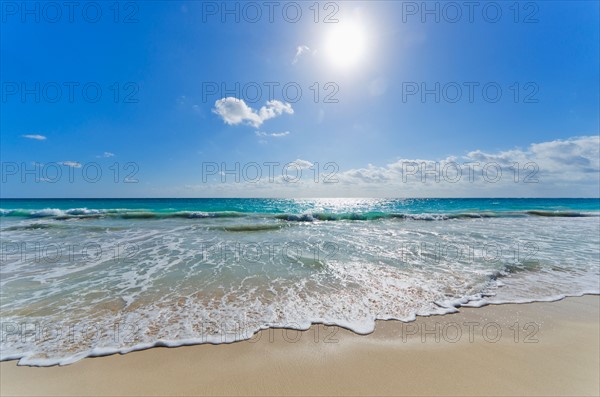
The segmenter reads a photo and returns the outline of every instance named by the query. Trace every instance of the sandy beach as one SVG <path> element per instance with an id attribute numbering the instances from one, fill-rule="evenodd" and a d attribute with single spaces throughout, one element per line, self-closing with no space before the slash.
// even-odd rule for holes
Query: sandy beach
<path id="1" fill-rule="evenodd" d="M 200 345 L 175 348 L 156 348 L 127 354 L 85 359 L 69 366 L 44 368 L 17 366 L 15 361 L 1 363 L 1 395 L 12 395 L 598 395 L 600 391 L 600 296 L 586 296 L 547 303 L 492 305 L 481 308 L 463 308 L 456 314 L 418 318 L 416 322 L 379 321 L 375 333 L 363 337 L 337 327 L 315 326 L 304 332 L 279 329 L 262 331 L 253 340 L 224 345 Z"/>

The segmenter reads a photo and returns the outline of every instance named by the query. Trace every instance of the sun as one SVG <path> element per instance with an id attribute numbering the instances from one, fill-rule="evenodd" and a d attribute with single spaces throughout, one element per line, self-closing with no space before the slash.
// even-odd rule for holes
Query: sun
<path id="1" fill-rule="evenodd" d="M 350 69 L 354 68 L 365 58 L 366 42 L 366 33 L 363 27 L 360 23 L 353 21 L 346 21 L 335 24 L 327 36 L 325 42 L 325 53 L 331 64 L 338 69 Z"/>

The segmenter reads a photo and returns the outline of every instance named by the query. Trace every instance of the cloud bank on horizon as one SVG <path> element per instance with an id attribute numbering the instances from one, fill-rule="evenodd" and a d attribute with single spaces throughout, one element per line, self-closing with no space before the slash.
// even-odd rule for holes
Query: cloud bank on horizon
<path id="1" fill-rule="evenodd" d="M 239 197 L 315 198 L 326 197 L 372 197 L 376 198 L 441 197 L 600 197 L 600 134 L 533 143 L 526 147 L 494 152 L 477 150 L 442 158 L 399 158 L 391 163 L 376 165 L 369 163 L 363 167 L 342 169 L 336 162 L 320 163 L 313 159 L 297 158 L 288 162 L 210 163 L 210 174 L 199 166 L 193 176 L 180 183 L 159 184 L 144 180 L 144 175 L 135 164 L 128 163 L 122 164 L 112 159 L 114 153 L 106 152 L 100 156 L 92 156 L 91 163 L 80 159 L 45 163 L 35 162 L 26 166 L 25 175 L 15 172 L 7 177 L 2 192 L 2 197 L 116 197 L 103 183 L 88 183 L 105 169 L 108 183 L 113 183 L 115 165 L 124 169 L 120 186 L 126 193 L 118 197 Z M 287 132 L 270 134 L 255 130 L 255 135 L 262 138 L 288 136 Z M 54 174 L 57 167 L 64 167 L 62 181 L 57 182 L 55 177 L 47 178 L 46 173 Z M 25 187 L 31 188 L 26 196 L 19 192 Z M 134 179 L 128 176 L 135 170 Z"/>
<path id="2" fill-rule="evenodd" d="M 576 137 L 532 144 L 526 149 L 515 149 L 491 153 L 475 150 L 461 156 L 451 156 L 441 159 L 413 159 L 403 158 L 380 167 L 370 164 L 363 168 L 340 170 L 330 164 L 325 172 L 323 166 L 307 160 L 298 159 L 282 166 L 287 166 L 287 173 L 274 173 L 272 178 L 262 177 L 257 180 L 253 177 L 236 183 L 230 178 L 214 178 L 210 184 L 186 184 L 183 190 L 177 188 L 178 194 L 185 196 L 230 197 L 478 197 L 598 197 L 600 190 L 600 135 Z M 320 173 L 319 182 L 315 182 L 315 173 Z M 298 170 L 304 171 L 299 178 Z"/>

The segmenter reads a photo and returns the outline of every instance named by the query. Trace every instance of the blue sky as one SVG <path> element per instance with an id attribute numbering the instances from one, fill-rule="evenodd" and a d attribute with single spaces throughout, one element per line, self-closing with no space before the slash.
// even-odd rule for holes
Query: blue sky
<path id="1" fill-rule="evenodd" d="M 463 16 L 453 23 L 455 12 L 444 3 L 428 2 L 430 9 L 440 8 L 439 21 L 422 10 L 422 2 L 321 2 L 316 23 L 314 2 L 277 3 L 270 23 L 267 3 L 228 2 L 229 10 L 238 7 L 238 15 L 224 13 L 222 2 L 175 2 L 143 1 L 119 3 L 117 16 L 113 3 L 97 3 L 103 15 L 94 23 L 82 11 L 85 1 L 73 13 L 73 21 L 63 7 L 61 18 L 41 3 L 28 3 L 31 10 L 39 9 L 39 22 L 17 2 L 16 9 L 2 5 L 0 74 L 2 83 L 1 121 L 2 197 L 58 197 L 295 196 L 406 196 L 598 196 L 599 72 L 599 2 L 521 2 L 515 10 L 513 2 L 478 3 L 469 21 L 468 9 L 458 3 Z M 407 160 L 441 165 L 477 159 L 499 163 L 506 175 L 509 164 L 535 162 L 540 179 L 536 184 L 475 182 L 462 184 L 426 183 L 399 180 L 408 168 L 397 165 Z M 206 163 L 224 163 L 233 169 L 235 163 L 292 162 L 305 171 L 302 183 L 223 183 L 217 174 L 204 179 Z M 336 163 L 335 184 L 311 183 L 309 168 L 322 170 L 325 163 Z M 409 94 L 410 89 L 434 88 L 439 84 L 440 102 L 433 95 Z M 59 164 L 64 174 L 53 183 L 47 177 L 49 164 Z M 85 172 L 103 171 L 95 184 L 81 175 Z M 96 103 L 89 100 L 99 86 L 103 93 Z M 22 89 L 35 90 L 39 83 L 39 100 Z M 324 103 L 325 95 L 332 94 L 337 103 Z M 256 5 L 263 15 L 252 23 Z M 297 3 L 303 14 L 293 23 Z M 56 86 L 61 87 L 61 97 L 53 102 Z M 503 91 L 497 102 L 493 100 L 497 86 Z M 300 87 L 303 96 L 296 98 L 293 87 Z M 339 22 L 324 23 L 330 13 Z M 69 98 L 68 83 L 73 85 L 73 99 Z M 454 102 L 458 86 L 463 94 Z M 469 87 L 473 87 L 473 101 L 469 100 Z M 271 98 L 268 84 L 275 87 Z M 39 175 L 28 175 L 24 167 Z M 499 8 L 501 15 L 492 23 Z"/>

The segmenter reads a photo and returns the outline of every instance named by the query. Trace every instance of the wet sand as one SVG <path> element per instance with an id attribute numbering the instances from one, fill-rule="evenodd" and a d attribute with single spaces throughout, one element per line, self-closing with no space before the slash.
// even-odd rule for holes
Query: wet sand
<path id="1" fill-rule="evenodd" d="M 475 309 L 463 308 L 456 314 L 418 318 L 416 322 L 380 321 L 374 333 L 363 337 L 338 327 L 314 326 L 305 332 L 277 329 L 262 331 L 251 340 L 225 345 L 200 345 L 175 348 L 157 348 L 120 355 L 85 359 L 69 366 L 40 368 L 17 366 L 15 361 L 0 363 L 0 395 L 11 395 L 497 395 L 600 395 L 600 296 L 594 295 L 543 303 L 494 305 Z"/>

